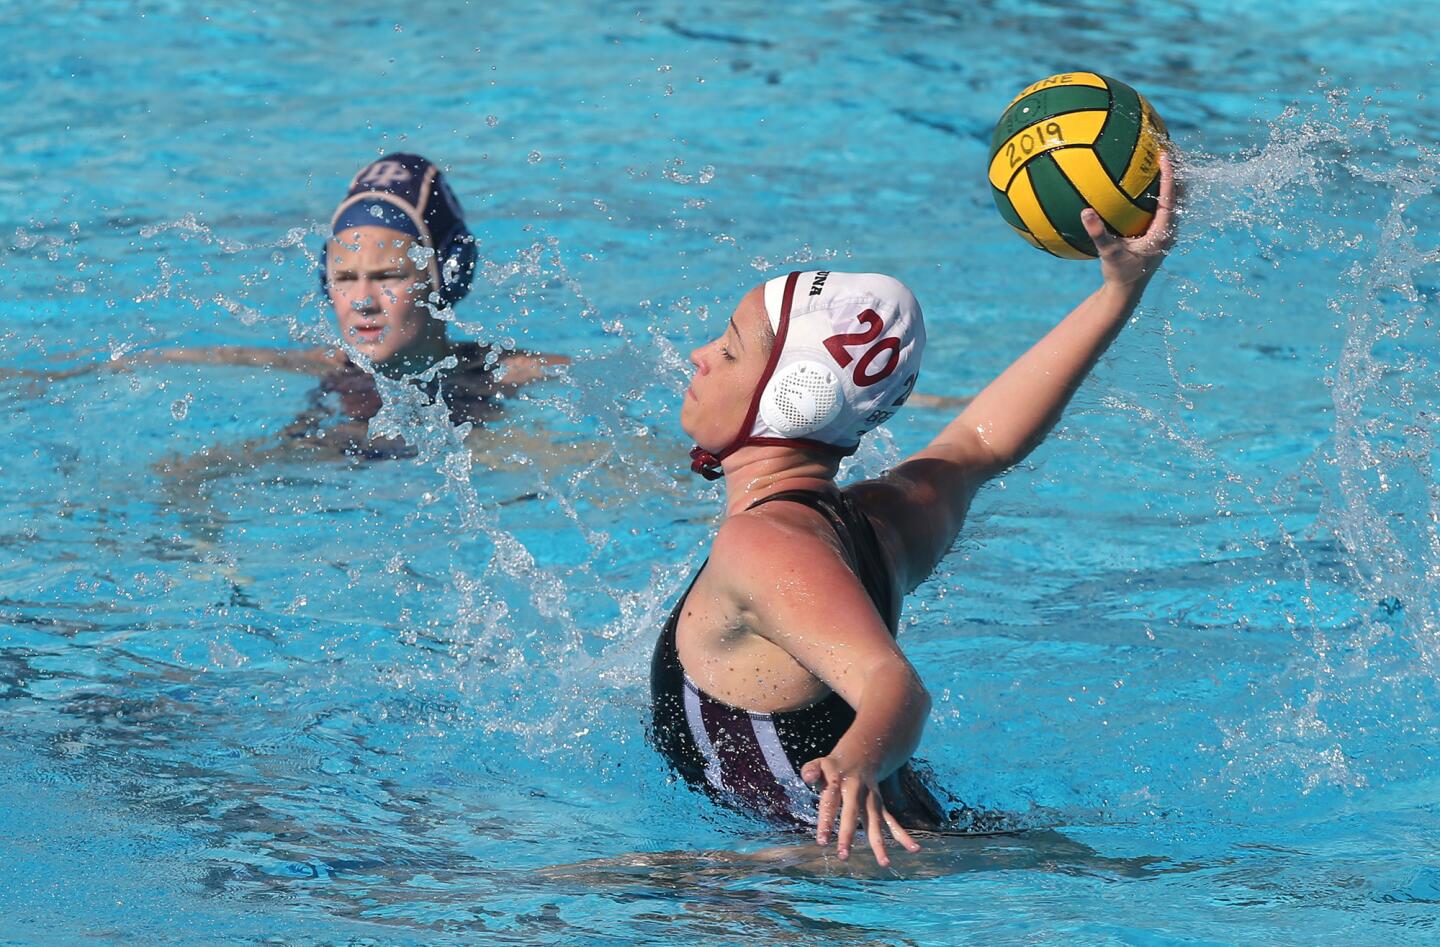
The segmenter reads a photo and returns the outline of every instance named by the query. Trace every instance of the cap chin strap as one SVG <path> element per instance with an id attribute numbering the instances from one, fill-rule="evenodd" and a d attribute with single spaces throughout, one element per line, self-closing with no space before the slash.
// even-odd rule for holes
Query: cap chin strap
<path id="1" fill-rule="evenodd" d="M 720 479 L 725 475 L 721 466 L 722 458 L 707 450 L 697 445 L 690 450 L 691 464 L 691 471 L 700 475 L 708 481 L 714 481 Z"/>

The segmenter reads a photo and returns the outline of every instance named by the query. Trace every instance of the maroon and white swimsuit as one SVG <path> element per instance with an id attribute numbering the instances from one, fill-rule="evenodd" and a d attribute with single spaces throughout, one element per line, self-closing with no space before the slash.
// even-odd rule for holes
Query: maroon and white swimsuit
<path id="1" fill-rule="evenodd" d="M 757 713 L 733 707 L 702 692 L 684 671 L 676 649 L 676 628 L 693 580 L 667 620 L 652 657 L 652 743 L 688 782 L 721 802 L 790 825 L 815 825 L 817 796 L 799 777 L 799 769 L 808 761 L 829 754 L 856 718 L 853 709 L 835 692 L 806 707 L 785 712 Z M 844 493 L 833 495 L 810 491 L 789 491 L 765 497 L 750 507 L 777 501 L 798 502 L 819 512 L 834 528 L 850 563 L 891 632 L 895 635 L 899 610 L 888 563 L 869 519 Z M 908 763 L 882 783 L 881 790 L 888 810 L 907 828 L 938 829 L 963 821 L 970 810 L 946 811 Z"/>

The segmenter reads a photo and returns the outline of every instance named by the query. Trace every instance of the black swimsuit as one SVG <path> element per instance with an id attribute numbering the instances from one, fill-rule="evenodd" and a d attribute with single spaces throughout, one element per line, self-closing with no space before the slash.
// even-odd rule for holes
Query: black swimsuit
<path id="1" fill-rule="evenodd" d="M 806 707 L 791 711 L 757 714 L 728 705 L 700 691 L 683 669 L 677 652 L 676 629 L 685 602 L 698 577 L 698 572 L 666 621 L 652 658 L 652 742 L 686 781 L 722 802 L 788 824 L 815 825 L 817 794 L 801 781 L 798 770 L 808 761 L 829 754 L 854 720 L 855 713 L 842 697 L 834 692 Z M 844 494 L 833 495 L 810 491 L 788 491 L 762 498 L 749 508 L 776 501 L 798 502 L 822 514 L 834 529 L 855 572 L 894 636 L 899 614 L 888 562 L 868 517 Z M 907 828 L 937 829 L 963 820 L 963 809 L 947 813 L 908 763 L 880 785 L 887 809 Z"/>

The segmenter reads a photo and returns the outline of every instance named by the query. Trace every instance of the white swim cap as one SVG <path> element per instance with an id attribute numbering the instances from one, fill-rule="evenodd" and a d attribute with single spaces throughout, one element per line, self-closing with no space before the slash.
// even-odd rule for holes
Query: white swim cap
<path id="1" fill-rule="evenodd" d="M 692 469 L 712 480 L 721 476 L 720 461 L 746 445 L 781 445 L 820 449 L 843 456 L 853 453 L 865 433 L 894 416 L 915 386 L 925 342 L 923 318 L 918 302 L 905 284 L 882 274 L 811 271 L 772 279 L 764 285 L 764 301 L 776 342 L 746 417 L 735 440 L 716 455 L 697 447 L 692 452 Z"/>

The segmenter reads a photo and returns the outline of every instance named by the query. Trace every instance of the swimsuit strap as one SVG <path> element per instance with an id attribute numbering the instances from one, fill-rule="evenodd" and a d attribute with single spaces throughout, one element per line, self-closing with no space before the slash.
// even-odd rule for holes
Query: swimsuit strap
<path id="1" fill-rule="evenodd" d="M 819 491 L 798 489 L 779 492 L 756 500 L 747 507 L 747 512 L 769 502 L 785 501 L 798 503 L 815 511 L 825 518 L 837 535 L 854 570 L 893 635 L 897 631 L 898 617 L 890 565 L 869 517 L 843 492 L 832 494 Z"/>

